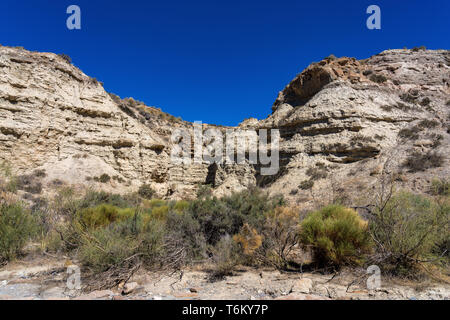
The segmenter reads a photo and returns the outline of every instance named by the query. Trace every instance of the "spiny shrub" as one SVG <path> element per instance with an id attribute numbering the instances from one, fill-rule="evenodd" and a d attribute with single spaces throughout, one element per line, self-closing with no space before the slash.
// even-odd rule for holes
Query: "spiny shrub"
<path id="1" fill-rule="evenodd" d="M 450 182 L 449 180 L 441 179 L 433 179 L 432 182 L 430 190 L 433 195 L 450 196 Z"/>
<path id="2" fill-rule="evenodd" d="M 321 266 L 331 266 L 339 268 L 344 265 L 351 265 L 360 264 L 363 254 L 369 252 L 371 245 L 369 234 L 367 231 L 367 224 L 358 214 L 355 210 L 338 205 L 330 205 L 318 211 L 309 214 L 302 222 L 300 236 L 302 244 L 311 248 L 314 258 L 314 262 Z"/>
<path id="3" fill-rule="evenodd" d="M 260 251 L 262 254 L 261 258 L 264 262 L 281 269 L 286 269 L 292 260 L 291 255 L 299 242 L 300 224 L 300 217 L 297 209 L 283 206 L 274 209 L 267 213 L 265 223 L 261 233 L 263 237 L 262 245 Z"/>
<path id="4" fill-rule="evenodd" d="M 207 255 L 207 246 L 204 234 L 201 231 L 200 223 L 189 214 L 187 213 L 180 214 L 172 212 L 169 212 L 165 223 L 166 228 L 164 238 L 165 242 L 171 244 L 165 249 L 167 250 L 184 252 L 183 260 L 179 262 L 185 264 L 195 260 L 204 259 Z"/>
<path id="5" fill-rule="evenodd" d="M 257 249 L 262 245 L 262 241 L 263 237 L 259 235 L 257 231 L 246 223 L 245 223 L 241 229 L 239 233 L 233 236 L 233 240 L 240 246 L 242 251 L 244 255 L 252 256 Z"/>
<path id="6" fill-rule="evenodd" d="M 142 198 L 147 199 L 152 199 L 155 193 L 155 192 L 148 184 L 145 184 L 141 185 L 138 191 L 138 193 Z"/>
<path id="7" fill-rule="evenodd" d="M 231 275 L 234 269 L 239 262 L 239 249 L 235 242 L 229 235 L 222 236 L 214 247 L 212 251 L 212 258 L 214 263 L 214 267 L 212 275 L 213 278 L 221 278 L 228 275 Z"/>
<path id="8" fill-rule="evenodd" d="M 384 270 L 399 275 L 409 276 L 413 274 L 416 266 L 422 260 L 433 257 L 433 248 L 444 238 L 449 239 L 449 222 L 450 206 L 448 204 L 439 205 L 426 197 L 406 192 L 400 192 L 389 199 L 384 205 L 377 208 L 370 219 L 370 232 L 375 241 L 377 247 L 376 254 L 376 264 L 384 266 Z"/>
<path id="9" fill-rule="evenodd" d="M 428 169 L 442 166 L 444 162 L 444 156 L 438 153 L 433 151 L 428 151 L 427 153 L 423 153 L 416 151 L 414 151 L 409 154 L 407 158 L 403 164 L 404 167 L 408 168 L 410 172 L 417 172 L 424 171 Z"/>
<path id="10" fill-rule="evenodd" d="M 72 61 L 71 57 L 65 54 L 58 54 L 58 56 L 62 58 L 64 60 L 69 64 L 73 63 L 72 62 Z"/>
<path id="11" fill-rule="evenodd" d="M 85 229 L 86 228 L 91 229 L 106 226 L 114 222 L 122 221 L 130 218 L 134 215 L 135 211 L 134 209 L 128 209 L 130 208 L 123 209 L 107 204 L 103 204 L 96 207 L 83 209 L 78 213 L 79 217 L 79 221 Z"/>
<path id="12" fill-rule="evenodd" d="M 144 224 L 143 216 L 138 212 L 131 216 L 127 216 L 122 220 L 95 229 L 87 230 L 79 233 L 79 239 L 78 256 L 83 265 L 95 273 L 115 269 L 115 268 L 122 269 L 132 268 L 139 260 L 148 266 L 152 266 L 160 263 L 163 250 L 164 225 L 156 220 L 150 221 Z"/>
<path id="13" fill-rule="evenodd" d="M 82 208 L 86 208 L 93 207 L 97 206 L 101 204 L 107 204 L 121 208 L 136 207 L 140 202 L 139 197 L 135 194 L 128 194 L 123 196 L 118 194 L 114 194 L 102 191 L 96 191 L 88 189 L 82 199 L 80 200 L 78 205 Z"/>
<path id="14" fill-rule="evenodd" d="M 36 233 L 38 229 L 37 223 L 28 211 L 19 203 L 8 205 L 4 204 L 0 205 L 0 263 L 12 260 L 20 254 L 27 241 L 31 239 Z"/>
<path id="15" fill-rule="evenodd" d="M 369 78 L 372 81 L 378 83 L 383 83 L 387 81 L 387 79 L 384 75 L 380 74 L 374 74 L 376 73 L 372 74 L 371 74 Z"/>
<path id="16" fill-rule="evenodd" d="M 212 190 L 211 185 L 207 184 L 208 185 L 200 185 L 199 184 L 198 189 L 196 194 L 198 199 L 202 199 L 208 197 L 210 197 L 212 194 Z"/>

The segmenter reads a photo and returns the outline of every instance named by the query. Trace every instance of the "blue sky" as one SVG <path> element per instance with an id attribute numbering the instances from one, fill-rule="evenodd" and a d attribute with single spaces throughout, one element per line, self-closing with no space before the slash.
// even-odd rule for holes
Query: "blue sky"
<path id="1" fill-rule="evenodd" d="M 227 125 L 235 125 L 247 117 L 265 118 L 271 111 L 271 106 L 280 90 L 313 61 L 318 61 L 331 54 L 338 56 L 352 56 L 362 59 L 378 53 L 384 49 L 420 46 L 424 45 L 432 49 L 450 49 L 450 1 L 446 0 L 393 0 L 302 1 L 283 0 L 271 1 L 235 0 L 147 1 L 129 0 L 125 1 L 45 0 L 3 0 L 0 15 L 0 41 L 1 45 L 22 46 L 30 50 L 68 54 L 85 73 L 103 82 L 106 90 L 124 97 L 131 96 L 186 120 Z M 381 7 L 382 30 L 368 30 L 366 26 L 366 9 L 371 3 Z M 66 25 L 66 9 L 71 3 L 81 7 L 81 30 L 67 30 Z"/>

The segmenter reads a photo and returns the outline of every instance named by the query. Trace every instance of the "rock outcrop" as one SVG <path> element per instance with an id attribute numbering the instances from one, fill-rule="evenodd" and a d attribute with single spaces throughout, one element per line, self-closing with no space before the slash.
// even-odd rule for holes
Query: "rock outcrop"
<path id="1" fill-rule="evenodd" d="M 273 113 L 265 120 L 247 119 L 238 128 L 280 129 L 280 172 L 275 176 L 261 176 L 257 167 L 249 164 L 231 164 L 215 166 L 206 164 L 176 165 L 170 160 L 171 136 L 174 129 L 181 128 L 192 130 L 193 124 L 175 118 L 157 109 L 129 99 L 121 99 L 105 91 L 100 83 L 86 75 L 61 57 L 51 53 L 37 53 L 18 48 L 0 47 L 0 161 L 7 160 L 18 174 L 29 174 L 37 169 L 45 170 L 44 187 L 51 187 L 55 181 L 82 186 L 90 185 L 121 192 L 135 190 L 143 183 L 149 183 L 161 197 L 180 198 L 193 196 L 198 185 L 212 183 L 218 196 L 257 184 L 273 192 L 283 192 L 292 202 L 312 202 L 338 196 L 355 197 L 374 187 L 380 174 L 394 175 L 404 187 L 424 192 L 433 177 L 449 177 L 448 157 L 450 113 L 450 53 L 446 50 L 389 50 L 365 60 L 329 57 L 308 67 L 300 74 L 280 93 L 273 106 Z M 109 179 L 99 179 L 102 175 Z"/>

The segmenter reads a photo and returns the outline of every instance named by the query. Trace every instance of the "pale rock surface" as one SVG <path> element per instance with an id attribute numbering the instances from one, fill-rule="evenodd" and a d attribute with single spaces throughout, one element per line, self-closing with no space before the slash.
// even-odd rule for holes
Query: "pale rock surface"
<path id="1" fill-rule="evenodd" d="M 290 201 L 309 205 L 329 201 L 339 196 L 354 199 L 372 192 L 381 174 L 388 174 L 404 177 L 399 182 L 403 188 L 426 193 L 433 177 L 449 177 L 448 152 L 449 143 L 450 55 L 448 50 L 388 50 L 365 60 L 330 57 L 311 65 L 301 73 L 278 95 L 269 117 L 259 121 L 253 118 L 243 121 L 237 129 L 279 129 L 281 134 L 280 149 L 280 171 L 274 176 L 261 176 L 259 167 L 247 163 L 212 165 L 206 163 L 179 165 L 172 162 L 169 155 L 172 147 L 171 134 L 176 128 L 183 128 L 192 131 L 193 125 L 131 99 L 121 99 L 104 91 L 101 84 L 55 54 L 32 52 L 16 48 L 0 47 L 0 159 L 9 161 L 17 174 L 29 174 L 38 169 L 44 169 L 47 175 L 43 180 L 44 191 L 50 189 L 52 185 L 63 183 L 84 187 L 94 187 L 122 193 L 136 190 L 141 184 L 148 183 L 155 189 L 159 197 L 177 199 L 194 197 L 199 184 L 213 184 L 215 195 L 222 196 L 257 185 L 274 193 L 283 193 Z M 445 157 L 440 166 L 413 173 L 402 165 L 413 151 L 424 153 L 435 152 Z M 399 137 L 401 130 L 416 127 L 423 119 L 435 121 L 436 126 L 421 129 L 416 140 Z M 104 174 L 112 178 L 105 183 L 99 183 L 97 178 Z M 222 131 L 233 128 L 207 125 L 202 128 L 215 128 Z"/>

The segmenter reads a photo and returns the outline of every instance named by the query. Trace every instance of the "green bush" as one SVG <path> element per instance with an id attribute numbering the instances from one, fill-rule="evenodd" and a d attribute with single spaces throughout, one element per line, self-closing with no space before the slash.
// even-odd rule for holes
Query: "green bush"
<path id="1" fill-rule="evenodd" d="M 79 258 L 83 265 L 95 273 L 120 268 L 132 268 L 140 261 L 149 267 L 162 262 L 161 258 L 164 251 L 163 241 L 164 231 L 164 225 L 156 220 L 144 222 L 142 213 L 137 212 L 131 216 L 127 214 L 123 219 L 105 226 L 79 232 Z"/>
<path id="2" fill-rule="evenodd" d="M 192 201 L 187 211 L 195 219 L 199 222 L 202 231 L 208 244 L 214 245 L 224 236 L 237 234 L 245 222 L 259 230 L 263 227 L 265 220 L 265 213 L 284 203 L 284 199 L 280 196 L 270 196 L 266 193 L 255 188 L 228 196 L 219 199 L 215 197 L 208 197 Z"/>
<path id="3" fill-rule="evenodd" d="M 314 262 L 321 266 L 327 266 L 340 267 L 344 265 L 356 265 L 361 263 L 363 255 L 370 251 L 371 245 L 369 234 L 367 231 L 367 223 L 363 221 L 356 211 L 339 205 L 330 205 L 318 211 L 311 213 L 302 221 L 301 226 L 300 239 L 302 244 L 311 248 L 314 258 Z"/>
<path id="4" fill-rule="evenodd" d="M 450 196 L 450 182 L 449 180 L 441 179 L 433 179 L 432 182 L 430 190 L 433 195 Z"/>
<path id="5" fill-rule="evenodd" d="M 236 243 L 230 236 L 226 235 L 221 238 L 212 249 L 212 259 L 214 263 L 212 275 L 213 278 L 222 278 L 225 276 L 232 275 L 234 269 L 239 262 L 239 249 Z"/>
<path id="6" fill-rule="evenodd" d="M 446 242 L 444 240 L 449 238 L 449 220 L 450 206 L 448 204 L 438 204 L 426 197 L 405 192 L 400 192 L 390 198 L 382 205 L 375 210 L 370 220 L 370 231 L 377 247 L 375 264 L 384 265 L 384 270 L 399 275 L 410 275 L 420 261 L 429 259 L 435 257 L 433 251 L 438 243 Z"/>
<path id="7" fill-rule="evenodd" d="M 138 193 L 142 198 L 147 199 L 152 199 L 155 193 L 155 192 L 148 184 L 145 184 L 141 185 L 138 191 Z"/>
<path id="8" fill-rule="evenodd" d="M 82 233 L 80 236 L 81 244 L 79 248 L 79 253 L 78 257 L 83 265 L 96 273 L 106 271 L 111 268 L 120 266 L 124 263 L 126 259 L 134 255 L 138 246 L 138 241 L 133 234 L 124 230 L 127 222 L 107 226 L 109 227 L 100 228 L 88 233 Z"/>
<path id="9" fill-rule="evenodd" d="M 79 201 L 79 207 L 84 208 L 94 207 L 103 204 L 107 204 L 115 206 L 121 208 L 136 207 L 140 202 L 139 197 L 135 194 L 129 194 L 122 196 L 123 195 L 109 193 L 102 191 L 96 191 L 88 189 L 85 194 L 83 198 Z"/>
<path id="10" fill-rule="evenodd" d="M 21 252 L 26 243 L 33 237 L 35 236 L 38 229 L 37 223 L 28 211 L 20 204 L 16 203 L 17 204 L 8 205 L 4 204 L 0 205 L 0 262 L 10 261 L 17 257 Z"/>
<path id="11" fill-rule="evenodd" d="M 115 222 L 123 221 L 130 218 L 135 214 L 135 210 L 129 208 L 123 209 L 107 204 L 103 204 L 96 207 L 83 209 L 78 212 L 78 220 L 84 228 L 89 229 L 94 228 L 103 227 Z"/>
<path id="12" fill-rule="evenodd" d="M 188 264 L 191 261 L 203 259 L 207 256 L 207 246 L 204 234 L 201 231 L 201 227 L 198 221 L 189 214 L 187 213 L 180 214 L 172 212 L 169 212 L 166 219 L 164 241 L 169 244 L 166 249 L 166 255 L 171 256 L 175 252 L 180 251 L 184 253 L 183 259 L 180 263 Z"/>

